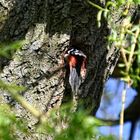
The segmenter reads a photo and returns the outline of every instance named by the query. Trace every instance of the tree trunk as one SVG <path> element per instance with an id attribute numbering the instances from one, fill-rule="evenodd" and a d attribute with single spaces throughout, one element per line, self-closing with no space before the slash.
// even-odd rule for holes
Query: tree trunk
<path id="1" fill-rule="evenodd" d="M 80 0 L 40 0 L 37 1 L 33 0 L 28 1 L 28 0 L 6 0 L 0 3 L 2 17 L 0 20 L 1 23 L 0 28 L 0 38 L 1 42 L 6 41 L 20 40 L 25 39 L 26 41 L 22 48 L 15 53 L 12 60 L 8 63 L 4 61 L 0 61 L 1 65 L 6 65 L 1 74 L 1 79 L 10 83 L 14 83 L 25 86 L 28 89 L 23 93 L 21 93 L 30 103 L 38 109 L 45 112 L 54 107 L 59 107 L 61 104 L 64 97 L 69 96 L 70 91 L 67 83 L 64 84 L 67 78 L 65 75 L 65 70 L 62 69 L 54 74 L 50 73 L 57 69 L 63 65 L 63 56 L 65 51 L 71 46 L 75 46 L 84 52 L 87 56 L 87 72 L 85 81 L 81 86 L 78 102 L 82 100 L 83 106 L 85 109 L 92 110 L 92 114 L 95 114 L 100 104 L 100 101 L 102 94 L 105 81 L 112 72 L 119 57 L 118 51 L 115 47 L 107 48 L 107 40 L 106 38 L 109 33 L 107 22 L 102 18 L 102 23 L 100 28 L 98 28 L 96 18 L 98 10 L 89 5 L 86 1 Z M 18 116 L 27 118 L 29 121 L 29 125 L 33 126 L 36 122 L 27 110 L 23 109 L 20 105 L 9 98 L 6 92 L 1 92 L 4 98 L 4 102 L 12 102 L 14 106 L 13 107 Z M 97 0 L 93 1 L 99 5 L 103 5 Z"/>

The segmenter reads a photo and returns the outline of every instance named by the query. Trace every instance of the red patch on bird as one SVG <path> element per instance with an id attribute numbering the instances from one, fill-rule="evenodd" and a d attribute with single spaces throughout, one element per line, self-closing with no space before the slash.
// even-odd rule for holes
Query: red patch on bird
<path id="1" fill-rule="evenodd" d="M 77 63 L 77 61 L 76 57 L 71 55 L 70 57 L 69 55 L 69 63 L 70 67 L 75 67 Z"/>

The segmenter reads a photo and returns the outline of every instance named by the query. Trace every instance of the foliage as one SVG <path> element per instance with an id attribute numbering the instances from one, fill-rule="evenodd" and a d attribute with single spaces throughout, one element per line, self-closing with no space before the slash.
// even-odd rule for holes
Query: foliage
<path id="1" fill-rule="evenodd" d="M 138 8 L 139 4 L 140 4 L 140 0 L 129 0 L 127 1 L 123 0 L 107 1 L 104 8 L 99 6 L 92 2 L 88 0 L 88 3 L 95 7 L 99 9 L 99 11 L 97 15 L 98 26 L 100 27 L 101 26 L 101 22 L 102 16 L 106 19 L 111 30 L 111 34 L 108 37 L 108 47 L 113 46 L 117 47 L 121 52 L 121 56 L 123 60 L 124 61 L 118 64 L 118 65 L 120 68 L 121 74 L 124 76 L 121 78 L 129 84 L 132 84 L 132 82 L 134 86 L 137 86 L 137 84 L 140 80 L 139 76 L 140 74 L 140 70 L 139 66 L 140 62 L 140 23 L 135 23 L 135 21 L 133 21 L 134 15 L 131 15 L 129 11 L 129 9 L 133 7 Z M 117 24 L 117 21 L 114 22 L 114 18 L 112 17 L 116 14 L 115 13 L 120 15 L 121 24 Z M 136 61 L 135 67 L 136 68 L 132 67 L 135 61 Z"/>
<path id="2" fill-rule="evenodd" d="M 16 140 L 14 139 L 18 136 L 16 134 L 19 132 L 26 133 L 27 131 L 26 127 L 25 123 L 26 124 L 23 120 L 24 119 L 20 120 L 22 119 L 17 119 L 15 115 L 12 111 L 10 107 L 6 104 L 0 104 L 0 139 L 3 140 Z"/>
<path id="3" fill-rule="evenodd" d="M 72 106 L 68 105 L 67 106 L 63 106 L 59 111 L 55 110 L 52 110 L 49 115 L 48 120 L 44 123 L 39 125 L 38 132 L 47 132 L 47 134 L 49 129 L 49 133 L 54 137 L 54 140 L 106 140 L 111 139 L 109 140 L 114 140 L 116 139 L 112 136 L 104 136 L 100 134 L 97 128 L 100 126 L 102 126 L 104 122 L 98 120 L 91 116 L 89 116 L 84 112 L 82 110 L 78 112 L 74 113 L 70 111 Z"/>
<path id="4" fill-rule="evenodd" d="M 0 43 L 0 56 L 3 57 L 10 58 L 16 50 L 20 49 L 24 42 L 25 41 L 16 41 L 14 42 L 10 42 Z"/>
<path id="5" fill-rule="evenodd" d="M 47 114 L 41 113 L 39 117 L 34 111 L 35 109 L 18 94 L 18 92 L 23 91 L 24 88 L 16 86 L 17 85 L 2 83 L 4 82 L 0 81 L 0 88 L 8 91 L 12 97 L 18 101 L 26 110 L 30 111 L 34 117 L 36 117 L 40 123 L 36 127 L 37 131 L 34 133 L 43 134 L 48 134 L 52 136 L 54 140 L 102 140 L 106 140 L 111 139 L 109 140 L 114 140 L 116 139 L 112 136 L 103 136 L 98 132 L 97 128 L 100 126 L 105 125 L 105 123 L 91 116 L 88 116 L 85 112 L 81 111 L 75 113 L 71 111 L 71 105 L 63 106 L 58 110 L 54 109 Z M 15 114 L 14 114 L 9 106 L 5 104 L 0 106 L 0 135 L 2 140 L 12 140 L 17 138 L 18 140 L 18 135 L 16 134 L 20 131 L 23 133 L 27 134 L 28 132 L 26 128 L 27 124 L 23 119 L 24 118 L 18 119 L 16 118 Z M 40 112 L 37 109 L 36 112 Z M 32 135 L 31 131 L 29 135 Z"/>
<path id="6" fill-rule="evenodd" d="M 116 47 L 121 53 L 121 60 L 118 64 L 119 68 L 120 78 L 128 84 L 125 84 L 124 88 L 122 92 L 122 104 L 120 116 L 120 134 L 119 139 L 122 140 L 123 138 L 123 126 L 124 120 L 125 102 L 125 98 L 127 89 L 131 86 L 139 88 L 140 78 L 140 66 L 139 68 L 140 60 L 140 20 L 138 15 L 140 10 L 139 3 L 140 5 L 140 0 L 126 0 L 128 1 L 122 0 L 118 0 L 112 1 L 110 0 L 106 3 L 104 8 L 98 5 L 97 5 L 89 0 L 87 0 L 89 4 L 98 9 L 99 9 L 99 11 L 97 15 L 98 27 L 102 26 L 101 25 L 101 21 L 104 17 L 106 20 L 111 31 L 109 36 L 108 37 L 108 49 L 112 46 Z M 130 10 L 132 8 L 137 10 L 137 12 L 136 10 L 132 16 L 132 14 Z M 114 21 L 116 16 L 118 21 Z"/>

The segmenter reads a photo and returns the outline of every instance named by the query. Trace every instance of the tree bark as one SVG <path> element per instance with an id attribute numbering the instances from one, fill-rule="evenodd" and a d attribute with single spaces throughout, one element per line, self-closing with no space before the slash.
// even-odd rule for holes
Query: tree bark
<path id="1" fill-rule="evenodd" d="M 52 108 L 60 106 L 64 97 L 69 96 L 70 93 L 67 81 L 67 77 L 65 77 L 65 70 L 62 69 L 53 75 L 50 73 L 63 65 L 63 56 L 65 51 L 71 46 L 75 46 L 87 55 L 87 71 L 86 78 L 80 89 L 79 99 L 78 103 L 79 105 L 82 99 L 82 106 L 87 110 L 92 110 L 92 114 L 95 114 L 100 104 L 100 101 L 102 94 L 105 81 L 112 72 L 115 66 L 119 56 L 119 51 L 115 47 L 107 48 L 107 35 L 109 35 L 109 29 L 106 20 L 102 19 L 102 23 L 100 28 L 98 28 L 96 18 L 98 10 L 90 6 L 86 1 L 80 0 L 37 0 L 39 1 L 32 0 L 28 1 L 28 0 L 7 0 L 0 2 L 0 6 L 2 9 L 0 13 L 2 16 L 0 28 L 0 42 L 26 39 L 26 43 L 14 54 L 13 58 L 9 63 L 2 61 L 0 63 L 5 66 L 0 78 L 7 82 L 25 86 L 28 89 L 23 93 L 21 93 L 27 100 L 29 102 L 38 109 L 45 112 Z M 0 95 L 3 95 L 3 101 L 13 103 L 16 114 L 21 117 L 27 118 L 29 121 L 29 126 L 33 126 L 37 120 L 33 119 L 30 113 L 10 98 L 5 91 L 1 91 Z M 104 5 L 97 0 L 94 0 L 95 4 Z"/>

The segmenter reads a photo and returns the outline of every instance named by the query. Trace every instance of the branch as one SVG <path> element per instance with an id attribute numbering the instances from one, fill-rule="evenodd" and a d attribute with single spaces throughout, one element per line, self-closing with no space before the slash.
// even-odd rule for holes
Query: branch
<path id="1" fill-rule="evenodd" d="M 125 104 L 125 100 L 126 96 L 127 86 L 125 82 L 124 84 L 124 88 L 122 92 L 122 105 L 120 117 L 120 140 L 124 139 L 123 138 L 123 132 L 124 120 L 124 116 Z"/>

